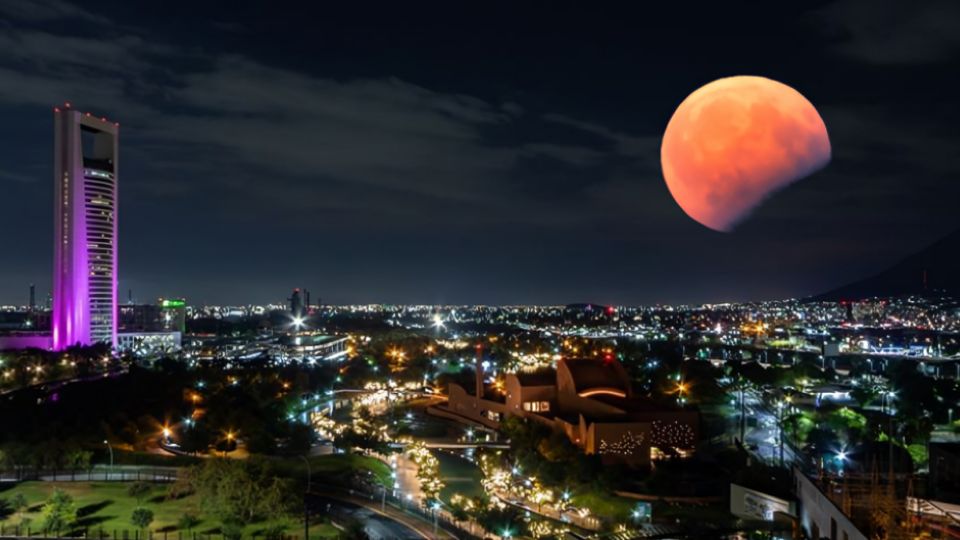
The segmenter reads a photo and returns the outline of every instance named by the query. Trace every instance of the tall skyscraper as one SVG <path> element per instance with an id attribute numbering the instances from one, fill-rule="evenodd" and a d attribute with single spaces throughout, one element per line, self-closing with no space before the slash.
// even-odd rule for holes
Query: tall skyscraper
<path id="1" fill-rule="evenodd" d="M 300 288 L 294 289 L 290 298 L 289 297 L 290 305 L 290 311 L 294 317 L 302 317 L 304 313 L 304 306 L 303 299 Z"/>
<path id="2" fill-rule="evenodd" d="M 117 240 L 118 124 L 73 110 L 66 104 L 64 108 L 55 108 L 55 233 L 52 332 L 53 350 L 60 350 L 75 344 L 107 343 L 116 347 L 117 321 Z"/>

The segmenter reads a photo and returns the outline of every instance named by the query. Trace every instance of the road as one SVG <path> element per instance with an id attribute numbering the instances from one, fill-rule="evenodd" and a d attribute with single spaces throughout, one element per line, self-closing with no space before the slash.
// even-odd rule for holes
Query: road
<path id="1" fill-rule="evenodd" d="M 129 368 L 123 367 L 80 377 L 50 381 L 46 381 L 24 386 L 4 390 L 0 390 L 0 396 L 12 394 L 23 391 L 36 390 L 42 390 L 51 393 L 68 385 L 81 382 L 100 380 L 106 377 L 114 377 L 126 374 Z"/>
<path id="2" fill-rule="evenodd" d="M 780 452 L 779 447 L 779 425 L 777 416 L 774 411 L 770 410 L 763 401 L 758 391 L 752 389 L 744 392 L 744 406 L 749 425 L 751 419 L 755 420 L 755 426 L 747 426 L 745 433 L 745 445 L 761 458 L 770 463 L 779 463 Z M 798 458 L 789 444 L 784 444 L 784 464 L 794 463 Z M 739 437 L 739 426 L 735 425 L 734 431 Z M 739 412 L 735 421 L 739 423 Z"/>
<path id="3" fill-rule="evenodd" d="M 418 531 L 414 527 L 401 522 L 366 506 L 336 498 L 321 496 L 317 496 L 312 499 L 311 504 L 313 511 L 327 516 L 333 521 L 344 527 L 349 520 L 357 520 L 364 524 L 364 531 L 373 540 L 419 540 L 433 538 L 429 531 Z"/>

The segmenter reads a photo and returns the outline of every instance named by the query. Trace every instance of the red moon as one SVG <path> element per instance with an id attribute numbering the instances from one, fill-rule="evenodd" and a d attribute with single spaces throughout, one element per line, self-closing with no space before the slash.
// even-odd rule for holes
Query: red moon
<path id="1" fill-rule="evenodd" d="M 716 80 L 697 89 L 680 104 L 667 125 L 661 148 L 661 165 L 666 184 L 677 203 L 691 218 L 714 230 L 728 232 L 749 215 L 752 210 L 775 192 L 825 166 L 831 158 L 831 147 L 825 124 L 815 108 L 805 97 L 791 87 L 770 79 L 754 76 L 736 76 Z"/>

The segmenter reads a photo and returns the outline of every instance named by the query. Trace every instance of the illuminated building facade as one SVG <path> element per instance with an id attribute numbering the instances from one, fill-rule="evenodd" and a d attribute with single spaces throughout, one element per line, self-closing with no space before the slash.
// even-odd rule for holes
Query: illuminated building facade
<path id="1" fill-rule="evenodd" d="M 55 109 L 55 150 L 54 163 L 55 185 L 55 233 L 52 329 L 52 346 L 55 351 L 77 344 L 109 343 L 114 348 L 117 344 L 117 240 L 118 124 L 73 110 L 68 105 Z"/>
<path id="2" fill-rule="evenodd" d="M 589 359 L 561 359 L 553 369 L 530 373 L 508 373 L 501 391 L 469 394 L 461 385 L 450 383 L 447 404 L 429 408 L 428 411 L 439 416 L 495 428 L 508 416 L 518 416 L 540 422 L 564 434 L 586 453 L 599 455 L 604 463 L 648 464 L 653 457 L 668 455 L 688 455 L 697 446 L 699 419 L 699 411 L 665 406 L 633 394 L 630 379 L 619 362 Z"/>
<path id="3" fill-rule="evenodd" d="M 156 304 L 127 304 L 119 307 L 119 328 L 121 332 L 177 332 L 181 334 L 185 334 L 186 308 L 186 302 L 182 299 L 170 299 L 160 298 Z"/>

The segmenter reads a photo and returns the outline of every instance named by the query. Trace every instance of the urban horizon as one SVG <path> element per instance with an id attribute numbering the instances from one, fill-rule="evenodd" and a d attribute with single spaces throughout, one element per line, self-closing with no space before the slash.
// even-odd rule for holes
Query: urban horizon
<path id="1" fill-rule="evenodd" d="M 648 303 L 638 303 L 632 304 L 620 302 L 615 298 L 604 302 L 589 301 L 583 298 L 575 298 L 571 301 L 535 302 L 526 302 L 506 301 L 499 303 L 478 301 L 468 302 L 444 301 L 440 299 L 432 304 L 419 301 L 384 301 L 371 298 L 364 301 L 339 301 L 328 305 L 353 305 L 376 304 L 457 306 L 468 305 L 482 306 L 487 305 L 509 306 L 514 305 L 526 305 L 530 306 L 580 304 L 647 306 L 666 305 L 706 305 L 736 303 L 751 303 L 795 299 L 814 298 L 857 280 L 853 279 L 848 282 L 835 283 L 822 290 L 810 291 L 803 295 L 795 296 L 744 298 L 735 296 L 731 297 L 716 297 L 704 300 L 695 298 L 684 302 L 659 301 Z M 106 117 L 98 117 L 91 113 L 74 109 L 69 100 L 53 108 L 58 123 L 62 112 L 71 112 L 79 118 L 85 117 L 95 124 L 99 122 L 111 125 L 111 130 L 119 131 L 120 122 L 108 121 Z M 257 305 L 282 305 L 287 300 L 281 296 L 266 300 L 239 302 L 235 300 L 219 301 L 206 301 L 202 295 L 195 305 L 209 306 L 218 305 L 228 306 Z M 38 280 L 30 280 L 28 287 L 28 298 L 35 300 L 37 292 L 49 301 L 55 297 L 52 286 L 45 297 L 43 287 L 37 288 Z M 134 302 L 133 288 L 123 289 L 121 279 L 115 274 L 113 297 L 119 303 L 122 290 L 126 290 L 128 303 Z M 185 295 L 171 294 L 168 293 L 136 297 L 142 302 L 165 297 L 181 297 Z M 926 268 L 915 276 L 915 281 L 926 289 Z M 859 278 L 866 279 L 878 274 L 882 268 L 873 270 Z M 30 302 L 18 304 L 7 301 L 0 304 L 14 306 L 29 306 Z M 59 171 L 66 167 L 59 161 L 55 165 L 54 170 Z M 111 221 L 115 236 L 119 224 Z M 168 290 L 170 286 L 158 285 L 159 290 Z M 221 295 L 234 297 L 241 296 L 222 292 Z M 60 255 L 54 257 L 54 265 L 57 266 Z M 59 145 L 56 150 L 57 156 L 63 153 Z M 62 130 L 58 127 L 55 132 L 59 138 Z M 903 258 L 915 254 L 911 252 L 903 254 Z M 62 175 L 54 174 L 55 182 Z M 921 250 L 930 246 L 920 246 Z M 112 263 L 116 266 L 116 258 Z M 37 306 L 44 305 L 40 301 Z M 339 295 L 334 293 L 335 298 Z"/>
<path id="2" fill-rule="evenodd" d="M 288 9 L 271 2 L 120 2 L 116 0 L 0 0 L 0 106 L 9 134 L 0 150 L 0 412 L 0 540 L 701 540 L 957 540 L 960 536 L 960 167 L 956 122 L 960 117 L 960 3 L 829 0 L 806 4 L 740 2 L 595 4 L 580 2 L 362 6 L 314 3 Z"/>

